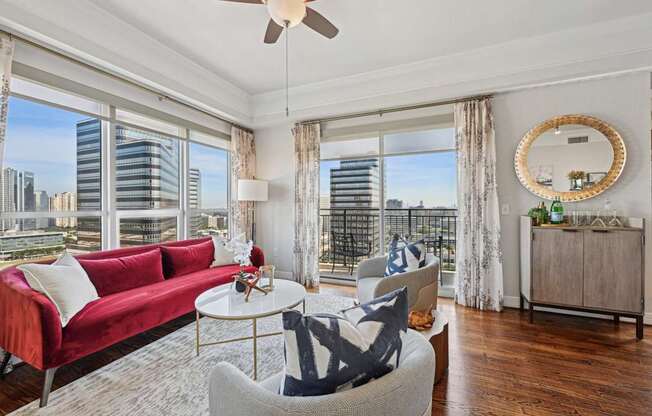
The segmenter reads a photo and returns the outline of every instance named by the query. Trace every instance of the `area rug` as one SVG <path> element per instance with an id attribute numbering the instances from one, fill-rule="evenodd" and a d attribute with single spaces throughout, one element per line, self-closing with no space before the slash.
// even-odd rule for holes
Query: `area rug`
<path id="1" fill-rule="evenodd" d="M 249 375 L 253 374 L 252 341 L 246 341 L 203 347 L 198 358 L 195 354 L 195 324 L 192 323 L 51 393 L 48 407 L 39 410 L 37 400 L 13 412 L 10 416 L 40 415 L 101 416 L 170 415 L 189 416 L 208 415 L 208 377 L 212 368 L 219 362 L 224 361 L 231 363 Z M 274 336 L 258 339 L 258 378 L 262 380 L 280 371 L 283 364 L 283 336 Z M 219 321 L 203 317 L 200 321 L 202 342 L 247 336 L 252 334 L 252 321 Z M 321 295 L 309 294 L 306 300 L 307 312 L 336 312 L 352 305 L 352 299 L 331 295 Z M 258 320 L 258 333 L 280 331 L 282 327 L 280 314 Z"/>

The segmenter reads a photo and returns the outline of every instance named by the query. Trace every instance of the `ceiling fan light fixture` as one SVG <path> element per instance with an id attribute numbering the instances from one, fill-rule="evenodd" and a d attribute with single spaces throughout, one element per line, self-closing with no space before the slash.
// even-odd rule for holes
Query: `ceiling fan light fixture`
<path id="1" fill-rule="evenodd" d="M 265 0 L 271 18 L 280 26 L 290 28 L 296 26 L 301 23 L 307 14 L 304 0 Z"/>

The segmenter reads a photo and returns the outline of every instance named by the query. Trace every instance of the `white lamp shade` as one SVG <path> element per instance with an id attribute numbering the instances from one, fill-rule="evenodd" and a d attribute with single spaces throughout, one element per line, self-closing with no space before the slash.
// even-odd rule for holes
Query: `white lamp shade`
<path id="1" fill-rule="evenodd" d="M 268 201 L 268 182 L 261 180 L 250 180 L 238 179 L 238 188 L 237 193 L 238 201 Z"/>
<path id="2" fill-rule="evenodd" d="M 268 11 L 273 20 L 281 27 L 285 27 L 286 21 L 290 28 L 295 26 L 302 22 L 306 15 L 306 6 L 304 0 L 267 0 L 267 5 Z"/>

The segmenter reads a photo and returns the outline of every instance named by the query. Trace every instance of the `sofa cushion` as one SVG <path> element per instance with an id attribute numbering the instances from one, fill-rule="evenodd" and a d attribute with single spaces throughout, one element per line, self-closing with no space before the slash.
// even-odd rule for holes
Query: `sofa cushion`
<path id="1" fill-rule="evenodd" d="M 24 264 L 17 267 L 24 275 L 31 288 L 46 295 L 55 306 L 59 314 L 61 325 L 65 327 L 70 319 L 89 303 L 98 299 L 98 294 L 87 274 L 77 260 L 66 250 L 53 264 Z"/>
<path id="2" fill-rule="evenodd" d="M 344 315 L 320 314 L 304 315 L 295 310 L 283 311 L 283 325 L 285 340 L 285 364 L 280 393 L 286 396 L 315 396 L 329 394 L 363 385 L 370 381 L 381 377 L 398 367 L 402 345 L 402 336 L 407 332 L 407 290 L 403 288 L 350 310 L 344 311 Z"/>
<path id="3" fill-rule="evenodd" d="M 214 267 L 226 265 L 235 264 L 236 262 L 234 259 L 235 254 L 231 251 L 226 248 L 227 240 L 220 236 L 213 236 L 212 241 L 214 249 L 214 258 L 211 267 Z"/>
<path id="4" fill-rule="evenodd" d="M 160 282 L 164 280 L 162 265 L 161 251 L 158 247 L 154 249 L 144 253 L 121 257 L 92 260 L 88 259 L 78 258 L 79 262 L 86 271 L 91 281 L 97 290 L 99 296 L 102 297 L 132 289 Z"/>
<path id="5" fill-rule="evenodd" d="M 208 269 L 213 261 L 214 247 L 212 241 L 205 241 L 197 244 L 184 247 L 161 246 L 161 250 L 163 259 L 163 268 L 165 277 L 170 278 L 184 275 L 206 269 Z"/>
<path id="6" fill-rule="evenodd" d="M 109 295 L 89 304 L 71 320 L 63 332 L 62 348 L 53 359 L 51 365 L 58 366 L 68 363 L 79 357 L 98 351 L 124 339 L 143 332 L 193 311 L 195 299 L 203 292 L 219 285 L 231 283 L 233 275 L 239 271 L 239 266 L 227 266 L 217 268 L 207 269 L 171 279 Z M 254 272 L 256 268 L 248 267 L 247 272 Z"/>

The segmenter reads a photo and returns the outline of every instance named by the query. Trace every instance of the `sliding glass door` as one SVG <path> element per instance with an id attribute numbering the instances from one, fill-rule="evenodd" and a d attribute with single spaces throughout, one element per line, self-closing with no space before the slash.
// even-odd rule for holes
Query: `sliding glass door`
<path id="1" fill-rule="evenodd" d="M 321 146 L 320 185 L 320 261 L 322 275 L 337 279 L 354 280 L 357 266 L 362 259 L 382 255 L 394 235 L 411 240 L 424 239 L 429 251 L 441 257 L 445 269 L 454 269 L 454 259 L 456 206 L 456 164 L 454 146 L 454 133 L 451 126 L 439 126 L 432 129 L 403 132 L 380 132 L 374 137 L 325 141 Z"/>

